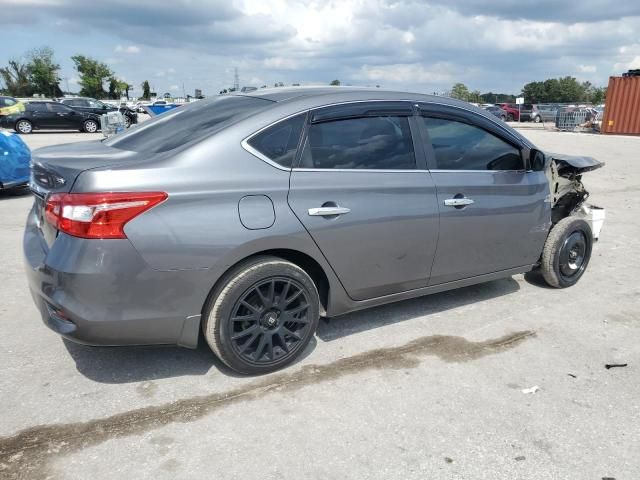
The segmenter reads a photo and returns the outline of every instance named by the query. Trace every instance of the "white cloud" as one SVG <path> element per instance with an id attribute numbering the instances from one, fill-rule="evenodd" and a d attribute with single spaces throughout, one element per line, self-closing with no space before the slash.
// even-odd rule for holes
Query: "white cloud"
<path id="1" fill-rule="evenodd" d="M 169 87 L 169 90 L 173 91 L 177 91 L 179 90 L 179 86 L 174 84 Z"/>
<path id="2" fill-rule="evenodd" d="M 578 70 L 583 73 L 593 73 L 597 71 L 597 66 L 593 65 L 578 65 Z"/>
<path id="3" fill-rule="evenodd" d="M 140 47 L 133 45 L 124 46 L 120 45 L 116 45 L 114 52 L 118 53 L 135 54 L 140 53 L 141 50 Z"/>

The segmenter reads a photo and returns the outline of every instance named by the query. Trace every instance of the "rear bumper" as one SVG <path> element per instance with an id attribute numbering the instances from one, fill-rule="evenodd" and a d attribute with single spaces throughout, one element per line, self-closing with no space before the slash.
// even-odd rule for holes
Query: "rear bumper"
<path id="1" fill-rule="evenodd" d="M 199 283 L 201 273 L 194 271 L 161 272 L 149 268 L 128 240 L 85 240 L 60 234 L 49 249 L 35 222 L 35 216 L 30 212 L 23 240 L 25 267 L 31 294 L 45 324 L 55 332 L 72 341 L 85 344 L 106 346 L 129 345 L 167 344 L 196 348 L 198 343 L 201 309 L 207 294 L 194 287 Z"/>

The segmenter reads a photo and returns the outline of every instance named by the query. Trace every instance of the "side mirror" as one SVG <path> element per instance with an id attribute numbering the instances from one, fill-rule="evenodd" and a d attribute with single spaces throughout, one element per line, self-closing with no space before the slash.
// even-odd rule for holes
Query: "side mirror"
<path id="1" fill-rule="evenodd" d="M 107 109 L 107 105 L 103 104 L 102 107 L 103 110 L 106 110 Z"/>
<path id="2" fill-rule="evenodd" d="M 547 161 L 546 157 L 543 152 L 534 149 L 530 151 L 529 163 L 531 170 L 536 171 L 544 171 L 547 165 Z"/>

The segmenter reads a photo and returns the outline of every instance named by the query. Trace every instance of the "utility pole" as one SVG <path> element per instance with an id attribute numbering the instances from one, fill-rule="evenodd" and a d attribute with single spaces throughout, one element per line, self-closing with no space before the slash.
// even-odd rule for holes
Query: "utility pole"
<path id="1" fill-rule="evenodd" d="M 234 88 L 237 93 L 239 90 L 239 83 L 240 85 L 239 78 L 238 69 L 239 68 L 235 67 L 234 72 Z"/>

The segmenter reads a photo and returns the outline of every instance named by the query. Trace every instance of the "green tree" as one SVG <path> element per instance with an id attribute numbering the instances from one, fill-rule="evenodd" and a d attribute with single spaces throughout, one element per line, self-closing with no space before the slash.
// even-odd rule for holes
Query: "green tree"
<path id="1" fill-rule="evenodd" d="M 129 92 L 130 90 L 133 86 L 129 84 L 126 82 L 122 81 L 120 84 L 120 87 L 121 93 L 124 93 L 128 101 L 129 97 Z"/>
<path id="2" fill-rule="evenodd" d="M 332 86 L 340 86 L 341 84 L 340 80 L 336 79 L 334 80 L 332 80 L 329 85 Z"/>
<path id="3" fill-rule="evenodd" d="M 98 98 L 103 98 L 106 94 L 103 88 L 103 83 L 114 75 L 107 65 L 92 58 L 81 55 L 76 55 L 71 58 L 75 64 L 75 68 L 80 76 L 81 95 Z"/>
<path id="4" fill-rule="evenodd" d="M 467 101 L 469 100 L 470 93 L 468 87 L 462 83 L 456 83 L 452 88 L 450 94 L 451 97 L 457 99 Z"/>
<path id="5" fill-rule="evenodd" d="M 144 80 L 141 85 L 141 86 L 143 92 L 142 97 L 143 99 L 148 100 L 150 97 L 150 85 L 148 81 L 146 80 Z"/>
<path id="6" fill-rule="evenodd" d="M 109 80 L 108 94 L 108 98 L 113 99 L 119 99 L 121 95 L 120 86 L 120 82 L 114 77 L 110 77 Z"/>
<path id="7" fill-rule="evenodd" d="M 546 98 L 547 94 L 545 88 L 545 83 L 537 81 L 535 82 L 531 82 L 525 85 L 522 90 L 522 95 L 527 103 L 543 103 L 547 101 Z"/>
<path id="8" fill-rule="evenodd" d="M 9 95 L 20 97 L 28 97 L 33 95 L 33 89 L 29 77 L 29 72 L 28 65 L 19 59 L 13 59 L 9 61 L 7 66 L 0 68 L 0 75 L 5 85 L 5 89 Z"/>
<path id="9" fill-rule="evenodd" d="M 59 86 L 60 79 L 58 73 L 60 66 L 54 60 L 54 53 L 52 49 L 48 47 L 42 47 L 42 48 L 31 50 L 27 55 L 28 62 L 27 66 L 30 82 L 34 93 L 43 94 L 47 96 L 56 97 L 62 96 L 62 92 Z"/>

